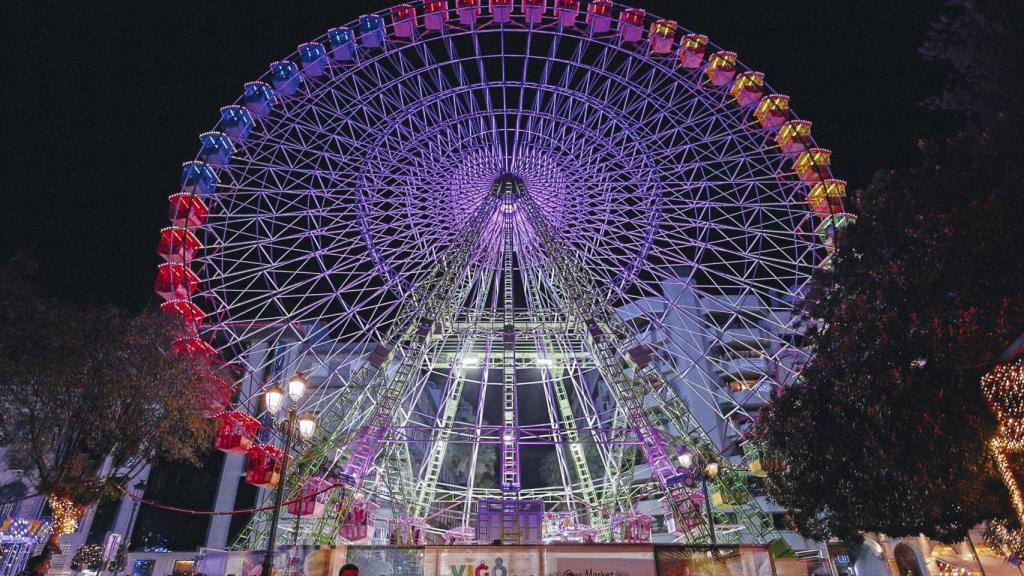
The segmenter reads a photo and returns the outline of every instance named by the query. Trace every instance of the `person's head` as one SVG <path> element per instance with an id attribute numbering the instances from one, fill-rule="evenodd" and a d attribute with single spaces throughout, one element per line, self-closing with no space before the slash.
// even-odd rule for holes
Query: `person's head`
<path id="1" fill-rule="evenodd" d="M 43 554 L 31 557 L 28 561 L 26 567 L 29 572 L 40 574 L 46 574 L 50 568 L 51 562 L 50 556 Z"/>
<path id="2" fill-rule="evenodd" d="M 339 572 L 339 576 L 359 576 L 359 569 L 356 565 L 351 563 L 347 563 L 340 568 Z"/>

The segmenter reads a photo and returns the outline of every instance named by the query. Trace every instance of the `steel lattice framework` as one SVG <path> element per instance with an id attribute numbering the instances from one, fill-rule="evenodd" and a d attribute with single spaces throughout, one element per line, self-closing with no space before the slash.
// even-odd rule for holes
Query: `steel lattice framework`
<path id="1" fill-rule="evenodd" d="M 316 388 L 303 407 L 320 415 L 320 434 L 298 453 L 296 492 L 305 477 L 329 477 L 348 485 L 325 516 L 295 521 L 303 540 L 332 543 L 353 495 L 378 500 L 397 516 L 435 530 L 464 531 L 481 499 L 538 499 L 605 534 L 611 518 L 631 511 L 639 499 L 661 498 L 681 540 L 707 541 L 700 495 L 680 481 L 675 456 L 682 448 L 716 458 L 727 468 L 715 484 L 719 539 L 774 539 L 770 518 L 756 506 L 740 476 L 742 433 L 771 391 L 795 376 L 806 357 L 791 310 L 816 266 L 827 266 L 835 230 L 853 219 L 841 209 L 845 183 L 831 178 L 828 151 L 814 146 L 807 123 L 732 54 L 667 20 L 603 0 L 493 2 L 429 0 L 362 17 L 307 44 L 248 85 L 237 104 L 223 108 L 217 131 L 204 134 L 198 159 L 185 165 L 180 192 L 172 196 L 171 227 L 163 231 L 157 289 L 186 326 L 178 351 L 215 355 L 234 371 L 237 408 L 265 419 L 257 397 L 264 384 L 299 370 L 309 375 Z M 264 522 L 258 517 L 242 536 L 257 545 Z"/>

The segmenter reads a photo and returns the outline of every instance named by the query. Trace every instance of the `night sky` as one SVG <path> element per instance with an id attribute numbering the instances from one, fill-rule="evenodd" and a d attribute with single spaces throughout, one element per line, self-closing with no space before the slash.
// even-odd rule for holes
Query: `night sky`
<path id="1" fill-rule="evenodd" d="M 139 307 L 156 301 L 151 285 L 158 259 L 154 251 L 160 227 L 166 226 L 166 196 L 176 191 L 181 162 L 192 159 L 198 148 L 197 135 L 214 127 L 220 107 L 234 102 L 244 82 L 258 78 L 271 62 L 287 56 L 299 45 L 368 11 L 386 7 L 391 3 L 338 0 L 330 2 L 17 2 L 6 5 L 2 22 L 2 125 L 0 131 L 3 182 L 0 197 L 0 260 L 22 250 L 40 262 L 43 285 L 51 294 L 77 301 Z M 921 60 L 917 52 L 930 23 L 941 11 L 941 2 L 721 1 L 687 2 L 639 0 L 634 4 L 710 37 L 723 48 L 736 51 L 747 66 L 763 71 L 774 89 L 791 96 L 794 111 L 813 122 L 817 143 L 832 149 L 834 172 L 855 187 L 865 186 L 875 171 L 908 165 L 915 160 L 917 139 L 948 132 L 942 116 L 924 109 L 919 102 L 942 89 L 944 71 Z"/>

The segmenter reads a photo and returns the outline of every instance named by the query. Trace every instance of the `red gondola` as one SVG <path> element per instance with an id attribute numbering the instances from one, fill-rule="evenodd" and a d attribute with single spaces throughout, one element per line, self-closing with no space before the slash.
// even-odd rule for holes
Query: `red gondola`
<path id="1" fill-rule="evenodd" d="M 270 489 L 276 487 L 279 481 L 282 467 L 282 451 L 273 445 L 265 444 L 254 444 L 247 450 L 246 471 L 246 482 L 261 487 Z"/>
<path id="2" fill-rule="evenodd" d="M 651 543 L 652 519 L 650 515 L 637 512 L 629 512 L 616 514 L 611 519 L 611 524 L 614 541 L 618 543 L 637 544 Z"/>
<path id="3" fill-rule="evenodd" d="M 193 357 L 198 357 L 202 356 L 209 357 L 215 356 L 218 352 L 211 345 L 197 336 L 193 335 L 189 335 L 175 339 L 172 343 L 172 349 L 177 353 Z"/>
<path id="4" fill-rule="evenodd" d="M 587 13 L 585 21 L 589 27 L 591 32 L 600 34 L 608 32 L 611 26 L 612 0 L 594 0 L 587 6 Z"/>
<path id="5" fill-rule="evenodd" d="M 457 6 L 456 10 L 459 17 L 460 24 L 467 26 L 475 25 L 480 14 L 480 0 L 457 0 Z"/>
<path id="6" fill-rule="evenodd" d="M 540 24 L 547 9 L 547 0 L 522 0 L 522 7 L 526 22 L 529 24 Z"/>
<path id="7" fill-rule="evenodd" d="M 166 263 L 159 266 L 154 288 L 155 292 L 167 301 L 173 300 L 186 299 L 192 295 L 198 287 L 199 279 L 187 266 L 175 263 Z"/>
<path id="8" fill-rule="evenodd" d="M 622 11 L 619 17 L 618 24 L 618 29 L 619 35 L 623 42 L 638 42 L 642 39 L 643 33 L 643 25 L 646 14 L 645 10 L 637 8 L 627 8 Z"/>
<path id="9" fill-rule="evenodd" d="M 513 9 L 513 0 L 491 0 L 489 3 L 489 9 L 495 23 L 509 23 L 511 20 Z"/>
<path id="10" fill-rule="evenodd" d="M 683 68 L 692 69 L 700 67 L 703 61 L 708 41 L 707 36 L 699 34 L 688 34 L 681 39 L 678 53 L 680 64 Z"/>
<path id="11" fill-rule="evenodd" d="M 190 226 L 188 227 L 200 226 L 204 223 L 209 212 L 208 208 L 201 199 L 199 195 L 187 192 L 181 192 L 169 196 L 169 202 L 168 217 L 174 226 Z"/>
<path id="12" fill-rule="evenodd" d="M 173 227 L 168 227 L 161 230 L 161 236 L 157 248 L 157 254 L 166 261 L 170 262 L 183 263 L 193 259 L 196 252 L 203 246 L 192 232 L 185 228 Z"/>
<path id="13" fill-rule="evenodd" d="M 390 536 L 389 545 L 394 546 L 421 546 L 426 544 L 427 529 L 427 525 L 424 520 L 406 515 L 401 515 L 397 518 L 393 518 L 389 520 L 390 530 Z"/>
<path id="14" fill-rule="evenodd" d="M 555 16 L 558 20 L 560 25 L 564 27 L 570 27 L 574 26 L 579 11 L 580 5 L 579 0 L 555 0 Z"/>
<path id="15" fill-rule="evenodd" d="M 222 412 L 214 416 L 217 422 L 214 437 L 214 445 L 216 449 L 228 453 L 246 453 L 254 443 L 260 424 L 254 417 L 244 412 L 235 410 Z"/>
<path id="16" fill-rule="evenodd" d="M 201 309 L 195 304 L 187 299 L 176 299 L 165 302 L 160 305 L 161 310 L 168 315 L 180 318 L 183 324 L 187 327 L 194 330 L 199 328 L 202 324 L 205 316 Z"/>
<path id="17" fill-rule="evenodd" d="M 424 3 L 424 25 L 427 30 L 437 31 L 443 29 L 448 17 L 448 4 L 447 0 L 426 0 Z"/>
<path id="18" fill-rule="evenodd" d="M 414 34 L 417 25 L 417 21 L 415 9 L 411 4 L 400 4 L 391 8 L 391 12 L 394 36 L 401 38 L 411 38 Z"/>
<path id="19" fill-rule="evenodd" d="M 666 54 L 671 52 L 677 27 L 678 25 L 676 21 L 665 19 L 659 19 L 652 23 L 648 35 L 652 53 L 657 54 Z"/>
<path id="20" fill-rule="evenodd" d="M 321 477 L 315 476 L 307 479 L 303 484 L 300 498 L 289 503 L 287 509 L 289 514 L 294 516 L 311 517 L 320 517 L 324 512 L 326 502 L 330 493 L 330 489 L 334 484 Z"/>
<path id="21" fill-rule="evenodd" d="M 374 520 L 379 505 L 361 498 L 354 498 L 342 523 L 339 528 L 339 535 L 350 543 L 366 542 L 373 538 Z M 338 504 L 338 509 L 342 510 L 346 502 Z"/>

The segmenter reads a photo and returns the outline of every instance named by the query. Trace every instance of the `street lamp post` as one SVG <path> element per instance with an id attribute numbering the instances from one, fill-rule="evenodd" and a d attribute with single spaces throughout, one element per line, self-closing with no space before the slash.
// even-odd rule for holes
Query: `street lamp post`
<path id="1" fill-rule="evenodd" d="M 679 454 L 678 459 L 680 465 L 687 470 L 693 479 L 699 481 L 701 485 L 707 520 L 709 530 L 710 542 L 713 547 L 717 547 L 717 543 L 715 531 L 715 527 L 708 487 L 708 480 L 713 480 L 717 477 L 719 470 L 719 466 L 717 462 L 711 461 L 705 462 L 699 458 L 695 459 L 690 452 L 686 451 Z"/>
<path id="2" fill-rule="evenodd" d="M 287 470 L 293 435 L 298 420 L 299 435 L 304 439 L 311 438 L 316 428 L 316 419 L 311 415 L 307 414 L 297 418 L 297 410 L 299 401 L 305 392 L 308 382 L 305 376 L 300 373 L 293 376 L 287 382 L 287 395 L 291 400 L 285 423 L 285 441 L 282 456 L 281 471 L 276 489 L 266 552 L 262 564 L 262 576 L 272 576 L 274 555 L 276 545 L 277 533 L 287 480 Z M 267 410 L 275 417 L 284 403 L 285 392 L 280 386 L 272 385 L 264 393 Z"/>

